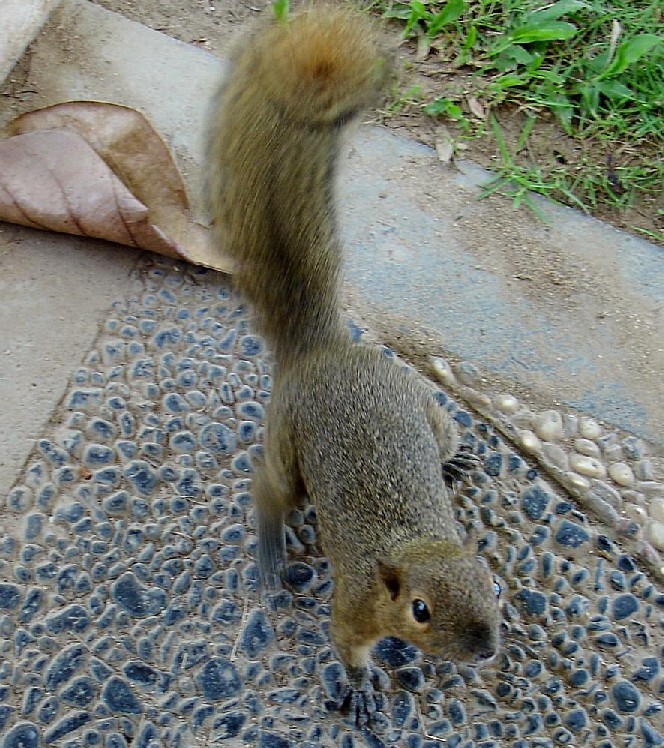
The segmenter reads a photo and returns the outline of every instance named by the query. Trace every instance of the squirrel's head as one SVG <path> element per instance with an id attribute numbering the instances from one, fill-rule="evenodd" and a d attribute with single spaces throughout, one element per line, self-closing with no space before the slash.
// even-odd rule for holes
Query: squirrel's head
<path id="1" fill-rule="evenodd" d="M 489 569 L 468 549 L 445 541 L 435 540 L 423 540 L 411 543 L 389 558 L 379 561 L 378 574 L 382 592 L 379 596 L 380 620 L 389 621 L 390 634 L 413 643 L 427 653 L 439 655 L 447 659 L 480 665 L 491 661 L 498 651 L 501 616 L 499 607 L 497 586 Z"/>

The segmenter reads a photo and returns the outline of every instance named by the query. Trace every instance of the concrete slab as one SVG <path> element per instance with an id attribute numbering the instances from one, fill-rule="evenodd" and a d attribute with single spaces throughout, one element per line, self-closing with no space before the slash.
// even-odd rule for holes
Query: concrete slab
<path id="1" fill-rule="evenodd" d="M 0 434 L 0 496 L 6 495 L 65 390 L 71 375 L 92 345 L 114 299 L 125 296 L 130 288 L 130 272 L 138 260 L 137 253 L 107 243 L 36 231 L 0 223 L 0 401 L 3 407 Z"/>
<path id="2" fill-rule="evenodd" d="M 17 61 L 23 54 L 25 49 L 33 40 L 52 11 L 59 4 L 60 0 L 4 0 L 0 5 L 0 82 L 4 80 Z"/>

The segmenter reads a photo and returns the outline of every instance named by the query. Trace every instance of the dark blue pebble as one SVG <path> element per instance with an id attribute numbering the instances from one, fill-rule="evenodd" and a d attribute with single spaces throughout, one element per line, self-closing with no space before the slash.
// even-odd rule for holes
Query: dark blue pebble
<path id="1" fill-rule="evenodd" d="M 258 748 L 295 748 L 296 744 L 292 742 L 282 735 L 278 734 L 261 731 L 258 743 Z"/>
<path id="2" fill-rule="evenodd" d="M 89 616 L 86 610 L 80 605 L 76 604 L 72 604 L 60 612 L 46 619 L 46 624 L 49 630 L 53 633 L 58 634 L 66 631 L 70 632 L 81 633 L 86 630 L 90 622 Z"/>
<path id="3" fill-rule="evenodd" d="M 447 706 L 447 713 L 453 725 L 457 727 L 465 723 L 466 719 L 466 714 L 465 709 L 461 701 L 457 699 L 451 699 Z"/>
<path id="4" fill-rule="evenodd" d="M 246 335 L 239 339 L 239 342 L 242 354 L 243 355 L 248 358 L 254 357 L 260 354 L 263 349 L 263 343 L 261 339 L 256 336 L 250 335 Z"/>
<path id="5" fill-rule="evenodd" d="M 146 461 L 134 460 L 125 466 L 124 471 L 125 476 L 133 486 L 136 492 L 142 496 L 149 496 L 154 490 L 158 482 L 158 476 Z"/>
<path id="6" fill-rule="evenodd" d="M 139 700 L 131 689 L 128 683 L 123 679 L 117 676 L 113 676 L 105 682 L 101 695 L 103 700 L 113 713 L 140 714 L 142 710 Z"/>
<path id="7" fill-rule="evenodd" d="M 13 610 L 18 607 L 21 595 L 19 587 L 13 584 L 4 583 L 0 583 L 0 610 L 7 610 L 5 611 Z"/>
<path id="8" fill-rule="evenodd" d="M 265 416 L 265 411 L 263 406 L 259 403 L 252 401 L 247 401 L 240 404 L 237 409 L 238 415 L 243 418 L 258 422 L 262 421 Z"/>
<path id="9" fill-rule="evenodd" d="M 636 562 L 634 560 L 631 556 L 622 555 L 618 558 L 617 565 L 620 570 L 624 572 L 634 572 L 637 568 Z"/>
<path id="10" fill-rule="evenodd" d="M 146 589 L 140 585 L 132 572 L 127 572 L 114 583 L 111 589 L 114 600 L 133 617 L 142 618 L 158 614 L 164 609 L 166 602 L 166 595 L 163 590 L 156 588 Z"/>
<path id="11" fill-rule="evenodd" d="M 85 515 L 85 507 L 78 502 L 73 502 L 57 509 L 55 513 L 55 521 L 64 521 L 72 524 L 77 522 Z"/>
<path id="12" fill-rule="evenodd" d="M 607 632 L 593 637 L 593 641 L 601 648 L 613 648 L 617 647 L 620 643 L 620 641 L 616 635 L 610 632 Z"/>
<path id="13" fill-rule="evenodd" d="M 197 731 L 209 717 L 213 715 L 216 711 L 214 706 L 208 704 L 202 706 L 193 712 L 191 723 L 194 731 Z"/>
<path id="14" fill-rule="evenodd" d="M 537 485 L 524 491 L 522 498 L 522 506 L 525 514 L 533 521 L 539 521 L 547 511 L 551 498 L 550 494 Z"/>
<path id="15" fill-rule="evenodd" d="M 96 693 L 96 688 L 92 681 L 89 677 L 84 676 L 74 679 L 60 695 L 61 699 L 67 703 L 80 708 L 87 706 L 95 697 Z"/>
<path id="16" fill-rule="evenodd" d="M 343 667 L 337 662 L 332 662 L 323 667 L 321 675 L 321 679 L 327 695 L 333 702 L 338 703 L 342 698 L 344 691 L 345 675 Z"/>
<path id="17" fill-rule="evenodd" d="M 89 467 L 99 467 L 111 464 L 114 460 L 114 451 L 109 446 L 98 444 L 90 444 L 85 449 L 83 455 L 83 463 Z"/>
<path id="18" fill-rule="evenodd" d="M 419 650 L 414 646 L 404 641 L 394 637 L 387 637 L 378 642 L 374 650 L 376 658 L 381 661 L 392 667 L 399 667 L 413 662 L 419 657 Z"/>
<path id="19" fill-rule="evenodd" d="M 407 666 L 398 669 L 395 674 L 397 680 L 401 687 L 402 687 L 409 691 L 418 692 L 424 687 L 425 681 L 424 675 L 421 668 L 413 666 Z"/>
<path id="20" fill-rule="evenodd" d="M 641 698 L 638 689 L 631 683 L 625 680 L 621 680 L 614 685 L 612 689 L 612 696 L 617 708 L 618 712 L 625 714 L 630 714 L 636 712 L 640 706 Z"/>
<path id="21" fill-rule="evenodd" d="M 151 721 L 146 721 L 141 723 L 139 730 L 132 744 L 132 748 L 151 748 L 159 738 L 159 734 L 155 725 Z"/>
<path id="22" fill-rule="evenodd" d="M 91 720 L 91 716 L 88 712 L 80 711 L 66 716 L 61 719 L 51 728 L 44 734 L 44 741 L 47 745 L 59 741 L 66 735 L 80 728 Z"/>
<path id="23" fill-rule="evenodd" d="M 624 573 L 618 570 L 613 570 L 609 576 L 609 582 L 613 589 L 620 591 L 626 589 L 627 583 Z"/>
<path id="24" fill-rule="evenodd" d="M 647 657 L 642 660 L 641 666 L 634 675 L 634 681 L 644 681 L 649 682 L 658 675 L 660 671 L 660 667 L 658 659 L 655 657 Z"/>
<path id="25" fill-rule="evenodd" d="M 116 732 L 111 732 L 106 736 L 104 744 L 104 748 L 127 748 L 127 743 L 123 735 Z"/>
<path id="26" fill-rule="evenodd" d="M 588 719 L 586 711 L 580 708 L 571 710 L 564 716 L 564 725 L 574 732 L 578 732 L 587 726 Z"/>
<path id="27" fill-rule="evenodd" d="M 555 513 L 560 516 L 567 514 L 574 509 L 574 505 L 569 502 L 561 501 L 556 504 L 555 509 Z"/>
<path id="28" fill-rule="evenodd" d="M 556 542 L 565 547 L 576 548 L 589 541 L 590 537 L 589 533 L 582 527 L 575 523 L 565 519 L 561 521 L 556 533 L 555 538 Z"/>
<path id="29" fill-rule="evenodd" d="M 524 588 L 515 595 L 515 599 L 518 605 L 523 611 L 529 615 L 542 615 L 546 612 L 547 606 L 547 600 L 546 595 L 536 591 Z"/>
<path id="30" fill-rule="evenodd" d="M 23 721 L 16 724 L 6 733 L 2 744 L 4 748 L 38 748 L 40 741 L 40 731 L 33 722 Z"/>
<path id="31" fill-rule="evenodd" d="M 612 730 L 618 730 L 622 728 L 624 722 L 623 718 L 616 713 L 613 709 L 605 709 L 601 715 L 602 719 L 608 728 Z"/>
<path id="32" fill-rule="evenodd" d="M 36 513 L 28 516 L 26 522 L 25 532 L 24 536 L 26 540 L 34 540 L 40 536 L 45 518 L 43 514 Z"/>
<path id="33" fill-rule="evenodd" d="M 247 623 L 243 632 L 241 640 L 241 648 L 250 658 L 254 657 L 270 644 L 274 640 L 275 636 L 273 628 L 262 609 L 254 609 L 248 616 Z"/>
<path id="34" fill-rule="evenodd" d="M 664 745 L 664 737 L 658 732 L 645 720 L 641 719 L 640 723 L 641 733 L 644 739 L 645 748 L 653 748 L 656 746 L 660 746 Z"/>
<path id="35" fill-rule="evenodd" d="M 36 705 L 44 696 L 44 690 L 37 687 L 29 687 L 25 693 L 22 705 L 21 712 L 22 716 L 28 716 L 33 710 Z"/>
<path id="36" fill-rule="evenodd" d="M 222 424 L 213 422 L 203 427 L 200 433 L 200 443 L 203 448 L 215 454 L 222 454 L 228 456 L 234 453 L 237 446 L 237 437 L 234 431 Z"/>
<path id="37" fill-rule="evenodd" d="M 454 419 L 461 425 L 467 428 L 471 427 L 473 423 L 472 417 L 469 413 L 465 411 L 459 410 L 454 415 Z"/>
<path id="38" fill-rule="evenodd" d="M 170 444 L 172 449 L 177 452 L 181 452 L 185 453 L 192 452 L 196 449 L 197 445 L 196 439 L 193 433 L 189 431 L 182 431 L 175 434 L 171 437 Z"/>
<path id="39" fill-rule="evenodd" d="M 50 724 L 57 716 L 59 709 L 59 701 L 54 697 L 49 697 L 41 703 L 37 713 L 37 717 L 42 724 Z"/>
<path id="40" fill-rule="evenodd" d="M 49 691 L 54 691 L 56 688 L 69 680 L 81 666 L 85 655 L 85 650 L 81 645 L 73 644 L 62 650 L 53 660 L 46 673 L 46 685 Z"/>
<path id="41" fill-rule="evenodd" d="M 299 593 L 307 591 L 315 575 L 315 571 L 311 565 L 299 561 L 288 565 L 286 570 L 285 579 L 287 583 L 294 591 Z"/>
<path id="42" fill-rule="evenodd" d="M 28 593 L 25 598 L 18 617 L 21 623 L 29 623 L 40 609 L 43 597 L 42 590 L 38 588 L 32 588 Z"/>
<path id="43" fill-rule="evenodd" d="M 102 506 L 105 512 L 112 515 L 124 514 L 127 510 L 129 505 L 129 495 L 127 491 L 121 490 L 103 499 Z"/>
<path id="44" fill-rule="evenodd" d="M 140 661 L 129 661 L 124 667 L 124 672 L 127 678 L 137 683 L 142 686 L 147 687 L 153 686 L 159 682 L 161 678 L 160 674 L 152 667 Z"/>
<path id="45" fill-rule="evenodd" d="M 410 692 L 402 690 L 397 693 L 392 702 L 391 712 L 393 725 L 398 728 L 403 728 L 414 712 L 414 698 Z"/>
<path id="46" fill-rule="evenodd" d="M 500 475 L 503 465 L 503 455 L 497 452 L 493 452 L 484 460 L 484 471 L 490 476 L 495 477 Z"/>
<path id="47" fill-rule="evenodd" d="M 636 597 L 630 593 L 618 596 L 613 602 L 613 617 L 617 620 L 621 620 L 629 617 L 638 611 L 639 603 Z"/>
<path id="48" fill-rule="evenodd" d="M 197 682 L 204 698 L 213 701 L 219 701 L 237 696 L 241 691 L 242 683 L 236 668 L 230 661 L 220 658 L 211 658 L 204 666 L 197 678 Z"/>

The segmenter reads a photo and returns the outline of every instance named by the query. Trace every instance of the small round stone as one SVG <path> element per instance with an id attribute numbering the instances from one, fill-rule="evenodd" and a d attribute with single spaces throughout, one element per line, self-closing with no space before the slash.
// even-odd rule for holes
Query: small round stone
<path id="1" fill-rule="evenodd" d="M 635 481 L 635 477 L 630 467 L 625 462 L 616 462 L 609 465 L 608 472 L 611 479 L 620 486 L 625 486 L 625 487 L 634 485 Z"/>
<path id="2" fill-rule="evenodd" d="M 649 509 L 649 513 L 653 520 L 658 521 L 656 522 L 664 523 L 664 498 L 658 497 L 651 500 Z"/>
<path id="3" fill-rule="evenodd" d="M 593 418 L 583 417 L 579 421 L 579 432 L 583 438 L 591 440 L 597 440 L 602 434 L 602 428 Z"/>
<path id="4" fill-rule="evenodd" d="M 664 523 L 656 521 L 652 521 L 647 524 L 645 534 L 648 541 L 659 551 L 664 551 Z"/>
<path id="5" fill-rule="evenodd" d="M 502 412 L 508 415 L 514 414 L 518 410 L 520 405 L 518 400 L 514 396 L 507 394 L 498 394 L 493 401 L 495 407 Z"/>
<path id="6" fill-rule="evenodd" d="M 533 422 L 533 428 L 538 437 L 544 441 L 550 442 L 559 440 L 563 435 L 563 427 L 562 418 L 559 412 L 554 410 L 549 410 L 534 416 Z"/>
<path id="7" fill-rule="evenodd" d="M 614 702 L 619 713 L 632 714 L 638 710 L 641 702 L 641 697 L 637 688 L 630 682 L 625 680 L 621 680 L 614 685 L 611 691 Z"/>
<path id="8" fill-rule="evenodd" d="M 519 434 L 520 445 L 527 451 L 533 453 L 541 452 L 542 446 L 541 441 L 536 435 L 536 434 L 529 430 L 522 430 Z"/>
<path id="9" fill-rule="evenodd" d="M 599 458 L 601 453 L 598 445 L 589 439 L 578 438 L 573 441 L 573 446 L 576 451 L 583 455 L 596 458 Z"/>
<path id="10" fill-rule="evenodd" d="M 600 461 L 594 458 L 583 455 L 572 454 L 570 458 L 570 466 L 572 470 L 584 476 L 601 479 L 606 476 L 606 468 Z"/>

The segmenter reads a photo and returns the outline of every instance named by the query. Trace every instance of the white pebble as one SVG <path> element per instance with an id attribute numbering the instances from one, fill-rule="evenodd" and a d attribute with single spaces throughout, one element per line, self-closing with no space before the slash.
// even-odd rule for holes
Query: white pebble
<path id="1" fill-rule="evenodd" d="M 609 476 L 619 485 L 624 486 L 632 486 L 636 480 L 630 467 L 625 462 L 617 462 L 610 465 L 608 469 Z"/>
<path id="2" fill-rule="evenodd" d="M 589 439 L 578 438 L 573 441 L 574 450 L 584 455 L 594 457 L 600 457 L 600 450 L 597 444 Z"/>
<path id="3" fill-rule="evenodd" d="M 602 428 L 594 419 L 586 417 L 582 417 L 579 422 L 579 431 L 582 437 L 589 439 L 597 439 L 602 433 Z"/>
<path id="4" fill-rule="evenodd" d="M 657 550 L 664 551 L 664 523 L 652 521 L 648 523 L 646 530 L 646 538 Z"/>
<path id="5" fill-rule="evenodd" d="M 559 445 L 549 442 L 545 442 L 543 445 L 543 452 L 546 458 L 550 460 L 555 466 L 563 470 L 569 470 L 569 461 L 567 453 Z"/>
<path id="6" fill-rule="evenodd" d="M 604 450 L 604 456 L 607 461 L 612 462 L 618 462 L 623 460 L 623 452 L 622 447 L 618 444 L 616 444 L 607 446 Z"/>
<path id="7" fill-rule="evenodd" d="M 431 362 L 434 373 L 441 382 L 445 384 L 451 384 L 455 382 L 455 378 L 450 366 L 447 361 L 439 357 L 432 357 Z"/>
<path id="8" fill-rule="evenodd" d="M 578 428 L 578 417 L 573 414 L 565 414 L 563 417 L 563 432 L 565 437 L 571 437 L 577 434 Z"/>
<path id="9" fill-rule="evenodd" d="M 588 456 L 573 454 L 570 459 L 570 467 L 576 472 L 589 477 L 603 479 L 606 475 L 606 469 L 603 464 L 596 459 Z"/>
<path id="10" fill-rule="evenodd" d="M 548 410 L 535 416 L 534 421 L 534 428 L 537 435 L 542 439 L 546 441 L 554 441 L 562 438 L 563 430 L 562 418 L 559 412 L 552 410 Z"/>
<path id="11" fill-rule="evenodd" d="M 565 475 L 570 484 L 575 488 L 579 490 L 586 490 L 590 488 L 591 483 L 587 479 L 582 476 L 572 472 L 565 473 Z"/>
<path id="12" fill-rule="evenodd" d="M 659 522 L 664 523 L 664 498 L 655 498 L 650 504 L 650 516 L 655 520 Z"/>
<path id="13" fill-rule="evenodd" d="M 519 407 L 519 401 L 514 396 L 507 394 L 496 395 L 494 402 L 494 406 L 499 410 L 507 414 L 515 413 Z"/>
<path id="14" fill-rule="evenodd" d="M 538 437 L 530 430 L 523 430 L 520 434 L 520 441 L 523 448 L 530 452 L 540 452 L 542 446 Z"/>
<path id="15" fill-rule="evenodd" d="M 640 523 L 643 523 L 648 517 L 646 510 L 642 507 L 634 504 L 625 503 L 624 506 L 624 514 L 630 519 Z"/>

